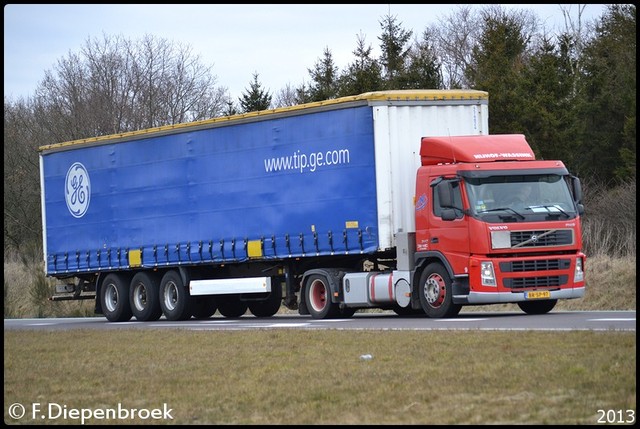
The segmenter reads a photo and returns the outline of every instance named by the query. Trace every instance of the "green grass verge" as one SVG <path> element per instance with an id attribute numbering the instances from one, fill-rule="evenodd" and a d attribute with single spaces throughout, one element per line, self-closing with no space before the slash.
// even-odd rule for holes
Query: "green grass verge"
<path id="1" fill-rule="evenodd" d="M 602 410 L 636 410 L 636 332 L 538 332 L 460 331 L 444 332 L 267 330 L 231 332 L 151 329 L 135 330 L 77 330 L 65 332 L 4 331 L 4 380 L 5 424 L 79 424 L 82 420 L 70 417 L 73 410 L 138 409 L 170 409 L 172 420 L 88 418 L 83 423 L 98 424 L 155 423 L 194 424 L 597 424 Z M 16 403 L 24 405 L 26 414 L 18 420 L 9 415 L 10 405 Z M 56 413 L 67 412 L 67 418 L 46 416 L 48 406 Z M 360 360 L 363 354 L 372 354 L 372 360 Z"/>

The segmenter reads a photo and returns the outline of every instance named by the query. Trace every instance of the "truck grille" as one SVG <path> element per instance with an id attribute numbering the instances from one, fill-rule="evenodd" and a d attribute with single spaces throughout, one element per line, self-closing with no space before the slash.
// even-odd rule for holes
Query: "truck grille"
<path id="1" fill-rule="evenodd" d="M 501 272 L 519 272 L 538 271 L 561 270 L 570 269 L 571 259 L 550 259 L 548 260 L 534 260 L 522 261 L 500 262 L 500 268 Z"/>
<path id="2" fill-rule="evenodd" d="M 510 235 L 511 247 L 514 248 L 528 248 L 535 247 L 556 246 L 569 245 L 573 244 L 573 230 L 569 229 L 562 230 L 549 230 L 527 231 L 511 231 Z"/>
<path id="3" fill-rule="evenodd" d="M 568 279 L 568 275 L 563 275 L 559 276 L 548 276 L 534 277 L 512 278 L 507 278 L 503 280 L 504 287 L 514 289 L 534 288 L 541 287 L 559 287 L 567 283 Z"/>

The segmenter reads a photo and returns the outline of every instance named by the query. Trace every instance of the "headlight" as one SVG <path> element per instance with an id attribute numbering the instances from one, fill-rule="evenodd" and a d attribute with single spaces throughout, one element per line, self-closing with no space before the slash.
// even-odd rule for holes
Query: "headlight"
<path id="1" fill-rule="evenodd" d="M 481 284 L 484 286 L 496 286 L 496 280 L 493 265 L 493 263 L 489 261 L 484 261 L 486 262 L 481 262 Z"/>
<path id="2" fill-rule="evenodd" d="M 576 265 L 574 273 L 574 283 L 584 281 L 583 259 L 583 258 L 579 257 L 576 260 Z"/>

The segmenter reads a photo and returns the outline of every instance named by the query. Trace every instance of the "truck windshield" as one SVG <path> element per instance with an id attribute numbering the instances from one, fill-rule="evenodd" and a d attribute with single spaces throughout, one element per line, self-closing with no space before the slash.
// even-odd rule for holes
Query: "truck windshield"
<path id="1" fill-rule="evenodd" d="M 468 197 L 471 214 L 490 222 L 492 217 L 496 217 L 495 221 L 504 221 L 508 218 L 513 218 L 517 221 L 526 219 L 533 220 L 532 217 L 538 217 L 542 219 L 555 218 L 570 218 L 576 216 L 575 206 L 568 186 L 562 175 L 552 174 L 535 175 L 495 176 L 476 178 L 466 178 L 466 190 Z"/>

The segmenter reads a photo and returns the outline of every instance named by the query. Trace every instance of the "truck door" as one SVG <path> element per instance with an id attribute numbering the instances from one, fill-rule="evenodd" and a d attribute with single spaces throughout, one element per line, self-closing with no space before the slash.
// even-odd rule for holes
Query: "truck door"
<path id="1" fill-rule="evenodd" d="M 416 241 L 417 251 L 423 251 L 438 252 L 443 255 L 453 268 L 456 274 L 466 274 L 470 246 L 469 245 L 468 223 L 465 219 L 461 183 L 458 179 L 442 179 L 442 177 L 423 177 L 423 186 L 419 186 L 422 190 L 422 194 L 419 194 L 416 206 Z M 439 183 L 450 191 L 452 207 L 443 207 L 438 190 Z M 432 204 L 426 204 L 422 210 L 418 210 L 421 206 L 421 199 Z"/>

